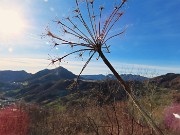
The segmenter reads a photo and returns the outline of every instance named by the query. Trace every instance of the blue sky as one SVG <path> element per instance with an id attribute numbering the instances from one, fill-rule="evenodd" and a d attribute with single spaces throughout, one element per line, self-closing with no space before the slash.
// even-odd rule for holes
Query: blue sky
<path id="1" fill-rule="evenodd" d="M 164 74 L 169 72 L 180 73 L 180 18 L 180 1 L 178 0 L 173 1 L 155 0 L 128 0 L 122 10 L 124 14 L 113 30 L 112 34 L 122 29 L 127 25 L 128 27 L 125 33 L 120 37 L 112 39 L 107 45 L 111 45 L 110 54 L 105 54 L 119 72 L 121 73 L 148 74 Z M 47 66 L 50 62 L 48 59 L 50 53 L 51 57 L 62 56 L 71 50 L 67 47 L 63 47 L 53 48 L 49 38 L 45 38 L 41 39 L 41 35 L 46 32 L 45 30 L 47 26 L 50 27 L 51 31 L 58 33 L 58 26 L 52 21 L 56 18 L 63 18 L 67 16 L 72 16 L 72 12 L 76 6 L 74 0 L 0 0 L 0 9 L 11 10 L 16 11 L 20 14 L 24 24 L 22 31 L 18 36 L 14 35 L 9 35 L 5 37 L 1 34 L 0 37 L 0 70 L 25 70 L 34 73 L 45 68 L 54 68 L 54 66 Z M 92 61 L 84 72 L 84 74 L 106 74 L 110 72 L 100 59 L 98 62 L 95 56 Z M 72 56 L 66 59 L 69 62 L 60 64 L 76 74 L 78 74 L 81 69 L 81 67 L 85 62 L 75 56 Z M 104 17 L 108 16 L 113 7 L 114 3 L 119 1 L 117 0 L 95 0 L 97 7 L 102 4 L 105 8 L 104 13 Z M 83 7 L 84 18 L 87 19 L 86 11 Z M 89 57 L 84 55 L 84 60 Z M 70 38 L 66 36 L 65 38 Z"/>

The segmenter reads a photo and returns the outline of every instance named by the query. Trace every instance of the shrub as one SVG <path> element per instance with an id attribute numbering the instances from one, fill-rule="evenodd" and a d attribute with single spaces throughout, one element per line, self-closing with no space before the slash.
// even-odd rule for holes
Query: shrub
<path id="1" fill-rule="evenodd" d="M 179 133 L 178 132 L 180 133 L 180 104 L 179 103 L 175 103 L 165 109 L 165 114 L 164 112 L 165 116 L 164 119 L 164 123 L 166 128 L 175 132 L 175 133 Z"/>
<path id="2" fill-rule="evenodd" d="M 27 114 L 27 113 L 20 109 L 16 106 L 13 105 L 13 106 L 6 107 L 0 110 L 0 135 L 26 135 L 28 131 L 29 119 L 28 115 Z"/>

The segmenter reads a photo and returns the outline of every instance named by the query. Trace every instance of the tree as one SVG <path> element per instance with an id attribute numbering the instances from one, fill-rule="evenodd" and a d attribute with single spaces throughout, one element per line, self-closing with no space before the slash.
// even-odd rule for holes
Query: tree
<path id="1" fill-rule="evenodd" d="M 89 57 L 85 64 L 81 70 L 79 75 L 78 75 L 77 79 L 78 81 L 79 77 L 87 66 L 95 54 L 97 53 L 99 56 L 112 72 L 115 76 L 117 79 L 119 83 L 124 89 L 137 108 L 147 121 L 152 127 L 157 134 L 163 134 L 162 132 L 148 114 L 144 110 L 140 105 L 138 101 L 132 93 L 130 88 L 114 68 L 105 56 L 103 51 L 105 50 L 109 53 L 110 53 L 109 48 L 111 47 L 107 45 L 108 41 L 118 36 L 123 34 L 125 32 L 126 28 L 125 28 L 121 31 L 113 35 L 110 33 L 116 24 L 124 13 L 120 11 L 127 1 L 125 0 L 120 1 L 120 3 L 116 5 L 108 17 L 106 18 L 104 23 L 101 22 L 102 20 L 104 8 L 103 6 L 100 6 L 99 10 L 98 15 L 96 15 L 95 10 L 95 0 L 87 0 L 81 1 L 75 0 L 76 5 L 76 9 L 72 12 L 74 12 L 74 16 L 72 17 L 68 17 L 62 20 L 58 20 L 54 21 L 59 25 L 60 25 L 63 32 L 65 34 L 72 36 L 76 39 L 78 39 L 78 42 L 64 39 L 63 37 L 58 36 L 50 31 L 51 30 L 47 29 L 47 36 L 51 37 L 52 38 L 54 43 L 54 47 L 58 46 L 59 45 L 68 45 L 73 48 L 77 48 L 78 49 L 67 54 L 62 57 L 56 59 L 52 59 L 52 64 L 56 63 L 57 62 L 62 62 L 62 60 L 70 55 L 77 53 L 78 53 L 81 58 L 86 52 L 89 52 Z M 86 20 L 83 15 L 82 10 L 83 7 L 85 7 L 86 8 L 89 20 Z M 74 23 L 78 21 L 83 27 L 84 27 L 86 31 L 82 30 L 79 26 Z M 81 2 L 87 6 L 85 6 L 80 6 Z M 56 41 L 61 41 L 61 43 L 57 43 Z"/>

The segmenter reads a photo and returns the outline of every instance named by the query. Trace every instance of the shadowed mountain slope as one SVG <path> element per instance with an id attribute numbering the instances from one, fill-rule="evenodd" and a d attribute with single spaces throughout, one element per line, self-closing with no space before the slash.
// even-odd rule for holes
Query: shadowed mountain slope
<path id="1" fill-rule="evenodd" d="M 24 71 L 15 71 L 8 70 L 4 71 L 0 71 L 0 82 L 5 82 L 3 83 L 11 82 L 15 82 L 24 80 L 30 77 L 31 77 L 32 74 L 28 73 Z"/>
<path id="2" fill-rule="evenodd" d="M 170 88 L 176 90 L 180 90 L 180 74 L 168 73 L 169 74 L 159 76 L 152 79 L 153 81 L 157 82 L 158 85 L 165 88 Z"/>

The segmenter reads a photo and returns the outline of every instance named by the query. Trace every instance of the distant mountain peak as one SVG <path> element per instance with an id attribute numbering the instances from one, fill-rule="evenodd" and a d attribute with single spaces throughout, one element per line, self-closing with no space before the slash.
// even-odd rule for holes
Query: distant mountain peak
<path id="1" fill-rule="evenodd" d="M 63 79 L 73 79 L 77 76 L 74 74 L 70 71 L 69 71 L 65 68 L 61 66 L 58 67 L 50 70 L 51 69 L 48 69 L 42 70 L 38 72 L 33 75 L 32 76 L 29 80 L 31 82 L 44 82 L 55 81 Z"/>

